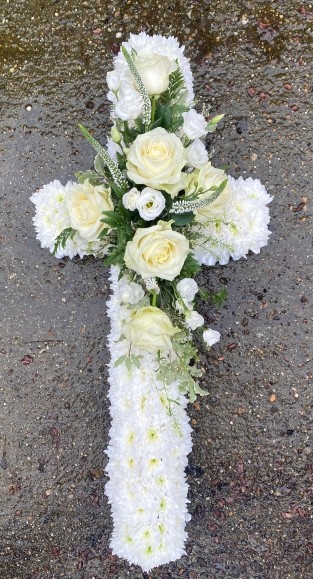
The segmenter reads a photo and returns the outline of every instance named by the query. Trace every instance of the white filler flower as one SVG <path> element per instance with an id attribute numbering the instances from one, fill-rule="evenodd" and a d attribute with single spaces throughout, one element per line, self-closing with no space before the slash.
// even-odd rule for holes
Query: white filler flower
<path id="1" fill-rule="evenodd" d="M 133 187 L 133 188 L 123 195 L 122 201 L 125 208 L 133 212 L 136 208 L 136 203 L 140 196 L 140 191 L 135 187 Z"/>
<path id="2" fill-rule="evenodd" d="M 197 139 L 206 135 L 208 131 L 207 130 L 207 122 L 202 114 L 197 113 L 196 109 L 192 109 L 187 112 L 183 113 L 184 121 L 182 128 L 183 133 L 187 136 L 187 138 L 192 140 Z"/>
<path id="3" fill-rule="evenodd" d="M 161 214 L 165 207 L 165 199 L 163 195 L 158 191 L 148 187 L 145 187 L 142 191 L 136 202 L 136 207 L 140 215 L 144 220 L 148 221 L 153 220 Z"/>

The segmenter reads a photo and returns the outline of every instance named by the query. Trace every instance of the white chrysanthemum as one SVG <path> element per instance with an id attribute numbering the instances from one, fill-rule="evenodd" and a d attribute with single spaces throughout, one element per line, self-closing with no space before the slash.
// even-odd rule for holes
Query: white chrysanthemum
<path id="1" fill-rule="evenodd" d="M 137 89 L 136 85 L 122 52 L 120 51 L 114 60 L 114 70 L 108 73 L 107 80 L 109 88 L 108 99 L 114 104 L 114 114 L 124 120 L 134 120 L 141 114 L 143 105 L 140 93 Z M 188 93 L 187 104 L 191 104 L 194 100 L 193 81 L 189 60 L 184 55 L 184 46 L 180 46 L 177 39 L 173 37 L 164 37 L 160 35 L 149 36 L 144 31 L 137 35 L 131 34 L 128 42 L 124 42 L 123 45 L 130 55 L 132 48 L 136 50 L 138 57 L 140 53 L 150 55 L 155 54 L 167 57 L 173 64 L 177 59 L 185 80 L 185 85 Z"/>
<path id="2" fill-rule="evenodd" d="M 65 229 L 70 227 L 71 223 L 68 209 L 66 199 L 67 192 L 71 186 L 71 181 L 64 186 L 57 180 L 43 186 L 40 190 L 35 192 L 29 199 L 35 204 L 36 212 L 33 221 L 37 235 L 36 236 L 43 248 L 47 248 L 53 253 L 56 240 L 59 234 Z M 96 241 L 90 243 L 76 232 L 73 239 L 68 239 L 64 248 L 59 247 L 55 255 L 58 260 L 67 256 L 72 258 L 76 255 L 82 257 L 86 255 L 94 255 L 102 257 L 107 250 L 103 243 Z"/>
<path id="3" fill-rule="evenodd" d="M 115 361 L 128 352 L 128 344 L 119 340 L 122 329 L 122 321 L 130 315 L 127 307 L 119 303 L 119 295 L 118 268 L 111 267 L 111 283 L 112 293 L 108 306 L 108 311 L 111 321 L 111 332 L 109 338 L 111 360 L 109 366 L 110 396 L 112 422 L 110 433 L 110 442 L 107 452 L 109 459 L 107 470 L 110 479 L 106 486 L 106 493 L 111 504 L 114 527 L 111 543 L 113 552 L 133 563 L 139 564 L 146 572 L 154 567 L 179 558 L 184 554 L 184 543 L 187 537 L 185 525 L 190 518 L 187 509 L 187 485 L 184 472 L 187 462 L 187 456 L 191 449 L 190 427 L 185 409 L 188 399 L 179 392 L 179 382 L 170 384 L 165 393 L 164 386 L 156 380 L 156 371 L 158 364 L 155 355 L 137 349 L 134 353 L 141 355 L 139 368 L 132 366 L 129 372 L 123 364 L 114 367 Z M 168 399 L 176 400 L 179 404 L 174 406 L 175 420 L 168 413 Z"/>
<path id="4" fill-rule="evenodd" d="M 258 254 L 261 248 L 268 243 L 270 232 L 268 228 L 270 217 L 267 205 L 272 199 L 258 179 L 249 178 L 245 180 L 241 177 L 237 180 L 229 176 L 228 180 L 231 194 L 231 202 L 225 212 L 223 219 L 213 220 L 205 224 L 194 226 L 194 230 L 202 235 L 194 249 L 194 255 L 201 264 L 212 265 L 219 262 L 222 266 L 228 262 L 230 258 L 237 260 L 247 255 L 250 250 Z"/>

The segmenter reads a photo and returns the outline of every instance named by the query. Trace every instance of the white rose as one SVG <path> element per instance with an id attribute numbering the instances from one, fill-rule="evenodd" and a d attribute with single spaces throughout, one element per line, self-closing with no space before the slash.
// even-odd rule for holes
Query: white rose
<path id="1" fill-rule="evenodd" d="M 194 330 L 204 324 L 204 319 L 202 315 L 201 315 L 197 312 L 193 310 L 189 312 L 185 312 L 185 322 L 188 328 L 192 330 Z"/>
<path id="2" fill-rule="evenodd" d="M 145 187 L 142 191 L 139 197 L 136 202 L 136 207 L 139 212 L 140 216 L 147 221 L 153 220 L 161 214 L 165 207 L 165 199 L 163 195 L 158 191 L 148 187 Z"/>
<path id="3" fill-rule="evenodd" d="M 184 278 L 177 283 L 176 287 L 182 299 L 186 301 L 187 302 L 191 302 L 193 301 L 195 296 L 198 291 L 198 286 L 194 279 L 190 278 Z"/>
<path id="4" fill-rule="evenodd" d="M 203 339 L 206 344 L 210 347 L 214 344 L 218 342 L 220 340 L 220 336 L 221 336 L 219 332 L 211 329 L 208 329 L 203 332 Z"/>
<path id="5" fill-rule="evenodd" d="M 207 134 L 207 122 L 202 114 L 197 113 L 196 109 L 192 109 L 187 112 L 183 113 L 184 121 L 182 128 L 183 132 L 187 137 L 188 139 L 192 140 L 197 139 Z"/>
<path id="6" fill-rule="evenodd" d="M 125 253 L 124 260 L 127 268 L 134 270 L 144 279 L 154 277 L 158 277 L 162 279 L 172 280 L 180 273 L 186 258 L 190 251 L 188 240 L 181 234 L 176 231 L 172 231 L 170 222 L 159 221 L 157 225 L 152 226 L 148 228 L 138 228 L 134 236 L 133 240 L 127 243 Z"/>
<path id="7" fill-rule="evenodd" d="M 185 150 L 179 138 L 174 133 L 169 133 L 164 129 L 159 127 L 149 132 L 137 136 L 135 140 L 130 147 L 127 154 L 127 173 L 130 180 L 137 184 L 143 184 L 158 190 L 166 190 L 171 196 L 175 196 L 184 186 L 184 174 L 182 174 L 182 169 L 185 164 Z"/>
<path id="8" fill-rule="evenodd" d="M 134 282 L 130 282 L 127 280 L 122 280 L 119 284 L 118 291 L 120 302 L 123 303 L 136 304 L 144 297 L 145 293 L 141 285 Z"/>
<path id="9" fill-rule="evenodd" d="M 204 163 L 208 162 L 208 153 L 204 144 L 200 139 L 195 139 L 186 150 L 186 157 L 188 166 L 195 168 L 200 168 Z"/>
<path id="10" fill-rule="evenodd" d="M 117 70 L 113 70 L 108 72 L 106 77 L 107 81 L 108 88 L 114 92 L 116 92 L 119 88 L 121 84 L 121 76 Z"/>
<path id="11" fill-rule="evenodd" d="M 81 236 L 89 241 L 96 241 L 100 232 L 107 227 L 105 223 L 100 221 L 103 217 L 102 212 L 105 211 L 113 210 L 114 206 L 111 197 L 110 189 L 106 189 L 102 186 L 92 186 L 89 182 L 89 180 L 85 180 L 83 184 L 77 183 L 69 183 L 66 187 L 66 202 L 68 209 L 72 228 L 78 231 Z"/>
<path id="12" fill-rule="evenodd" d="M 137 188 L 133 187 L 133 188 L 123 195 L 122 201 L 125 208 L 133 212 L 136 208 L 136 203 L 140 196 L 140 192 Z"/>
<path id="13" fill-rule="evenodd" d="M 208 199 L 215 193 L 211 189 L 213 187 L 217 187 L 228 177 L 223 170 L 213 167 L 210 162 L 206 162 L 199 170 L 196 170 L 187 176 L 186 181 L 186 196 L 190 195 L 194 193 L 197 185 L 199 191 L 205 191 L 199 197 L 200 200 L 204 199 Z M 195 211 L 195 221 L 202 223 L 221 217 L 225 212 L 226 208 L 228 209 L 232 199 L 231 188 L 227 182 L 226 186 L 219 196 L 211 203 Z"/>
<path id="14" fill-rule="evenodd" d="M 175 62 L 170 61 L 168 57 L 157 54 L 148 54 L 144 52 L 140 52 L 134 59 L 134 63 L 149 95 L 158 95 L 166 91 L 169 85 L 169 76 L 177 67 Z"/>
<path id="15" fill-rule="evenodd" d="M 169 317 L 163 311 L 156 307 L 148 306 L 137 311 L 133 312 L 124 325 L 122 330 L 127 340 L 136 346 L 144 350 L 152 352 L 156 352 L 160 350 L 168 350 L 172 349 L 171 337 L 177 333 L 179 329 L 173 326 Z"/>
<path id="16" fill-rule="evenodd" d="M 131 84 L 126 83 L 121 85 L 118 92 L 118 99 L 114 110 L 116 115 L 120 118 L 125 121 L 137 119 L 142 112 L 143 107 L 143 103 L 142 98 L 140 94 Z"/>

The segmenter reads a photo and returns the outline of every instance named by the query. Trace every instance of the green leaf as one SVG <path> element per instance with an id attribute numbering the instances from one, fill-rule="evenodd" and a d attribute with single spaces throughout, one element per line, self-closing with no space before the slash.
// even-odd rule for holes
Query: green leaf
<path id="1" fill-rule="evenodd" d="M 160 124 L 164 129 L 168 129 L 171 125 L 172 121 L 172 110 L 169 104 L 163 104 L 159 103 L 158 102 L 156 115 L 158 120 L 160 120 Z"/>
<path id="2" fill-rule="evenodd" d="M 217 307 L 220 308 L 221 308 L 222 305 L 227 298 L 228 297 L 228 293 L 226 288 L 222 288 L 218 293 L 212 295 L 212 300 Z"/>
<path id="3" fill-rule="evenodd" d="M 128 354 L 120 356 L 116 361 L 115 360 L 114 367 L 117 367 L 123 363 L 124 363 L 125 360 L 127 356 L 127 355 Z"/>
<path id="4" fill-rule="evenodd" d="M 76 230 L 70 227 L 65 229 L 57 236 L 52 254 L 55 255 L 57 251 L 58 247 L 60 247 L 64 248 L 68 239 L 73 239 L 74 235 L 76 234 Z"/>
<path id="5" fill-rule="evenodd" d="M 91 185 L 96 186 L 102 183 L 103 180 L 102 180 L 96 172 L 92 170 L 90 170 L 83 172 L 79 171 L 75 173 L 75 176 L 78 182 L 83 184 L 87 179 L 88 179 Z"/>
<path id="6" fill-rule="evenodd" d="M 193 212 L 188 212 L 179 214 L 171 213 L 169 215 L 169 219 L 173 220 L 176 226 L 184 226 L 192 222 L 193 221 L 195 216 Z"/>
<path id="7" fill-rule="evenodd" d="M 130 358 L 131 357 L 127 356 L 125 362 L 126 367 L 128 370 L 129 372 L 131 369 L 132 363 Z"/>
<path id="8" fill-rule="evenodd" d="M 201 272 L 201 267 L 198 262 L 192 255 L 190 252 L 187 257 L 180 273 L 180 278 L 182 279 L 186 277 L 194 277 L 200 270 Z"/>
<path id="9" fill-rule="evenodd" d="M 109 229 L 107 228 L 103 228 L 105 229 L 102 229 L 98 236 L 98 239 L 104 239 L 107 235 L 109 231 Z"/>
<path id="10" fill-rule="evenodd" d="M 217 115 L 208 121 L 207 128 L 208 132 L 213 132 L 217 127 L 218 122 L 219 122 L 222 120 L 225 115 L 224 114 L 218 115 Z"/>

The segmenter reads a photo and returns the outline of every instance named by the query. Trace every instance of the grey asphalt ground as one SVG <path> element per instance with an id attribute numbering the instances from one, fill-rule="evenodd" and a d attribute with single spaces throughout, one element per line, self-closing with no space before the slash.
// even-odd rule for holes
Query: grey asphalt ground
<path id="1" fill-rule="evenodd" d="M 312 379 L 312 279 L 313 81 L 312 72 L 313 4 L 304 0 L 187 2 L 130 2 L 34 0 L 0 0 L 0 226 L 1 326 L 0 361 L 0 579 L 103 579 L 107 578 L 154 579 L 313 579 L 312 538 Z M 38 246 L 32 224 L 33 207 L 28 198 L 35 189 L 54 179 L 67 182 L 77 170 L 91 167 L 94 153 L 78 133 L 77 122 L 94 129 L 96 137 L 104 142 L 108 126 L 105 76 L 120 42 L 139 30 L 177 36 L 191 59 L 198 99 L 227 116 L 209 142 L 216 167 L 227 164 L 230 175 L 260 178 L 273 196 L 270 244 L 258 255 L 227 266 L 204 269 L 198 281 L 216 292 L 227 285 L 228 300 L 219 312 L 211 302 L 202 312 L 210 326 L 221 331 L 222 339 L 203 360 L 207 370 L 203 381 L 210 394 L 190 407 L 194 446 L 188 470 L 192 519 L 188 526 L 187 554 L 181 560 L 152 571 L 149 575 L 112 555 L 108 545 L 111 529 L 110 509 L 103 492 L 105 455 L 110 419 L 106 392 L 108 271 L 93 259 L 59 261 Z"/>

